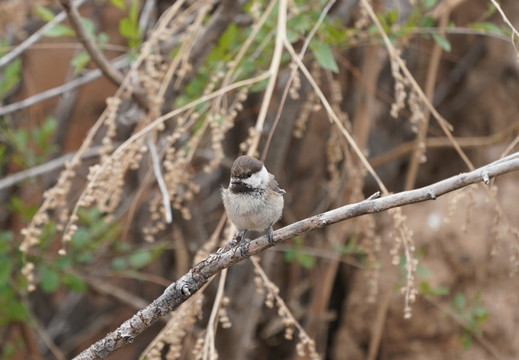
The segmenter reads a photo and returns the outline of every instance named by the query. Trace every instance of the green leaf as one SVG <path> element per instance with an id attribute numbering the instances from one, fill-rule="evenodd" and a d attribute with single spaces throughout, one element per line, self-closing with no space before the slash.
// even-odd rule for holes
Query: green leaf
<path id="1" fill-rule="evenodd" d="M 423 5 L 426 10 L 430 10 L 431 9 L 437 4 L 437 0 L 420 0 L 421 4 Z"/>
<path id="2" fill-rule="evenodd" d="M 296 32 L 290 29 L 287 29 L 286 32 L 287 39 L 290 43 L 294 43 L 299 40 L 299 36 L 301 36 Z"/>
<path id="3" fill-rule="evenodd" d="M 495 24 L 491 22 L 480 22 L 468 26 L 470 28 L 481 31 L 487 33 L 494 34 L 503 35 L 504 33 L 500 27 Z"/>
<path id="4" fill-rule="evenodd" d="M 135 34 L 135 27 L 132 21 L 128 18 L 124 18 L 119 21 L 119 33 L 123 36 L 127 38 L 132 38 Z"/>
<path id="5" fill-rule="evenodd" d="M 472 345 L 472 336 L 469 334 L 465 333 L 461 335 L 461 341 L 463 345 L 463 348 L 465 351 L 469 349 Z"/>
<path id="6" fill-rule="evenodd" d="M 1 288 L 9 284 L 9 282 L 13 265 L 12 261 L 9 257 L 5 256 L 1 258 L 0 259 L 0 288 Z"/>
<path id="7" fill-rule="evenodd" d="M 435 24 L 435 20 L 433 17 L 429 16 L 424 16 L 424 17 L 420 19 L 420 26 L 426 28 L 430 28 L 434 26 Z"/>
<path id="8" fill-rule="evenodd" d="M 45 21 L 48 22 L 54 19 L 55 15 L 51 10 L 39 5 L 37 5 L 34 9 L 36 16 Z"/>
<path id="9" fill-rule="evenodd" d="M 95 25 L 93 21 L 91 19 L 87 18 L 81 18 L 81 21 L 87 33 L 93 38 L 95 38 Z"/>
<path id="10" fill-rule="evenodd" d="M 125 259 L 120 257 L 118 257 L 111 260 L 111 268 L 116 271 L 118 271 L 123 270 L 127 268 L 127 263 Z"/>
<path id="11" fill-rule="evenodd" d="M 337 64 L 334 58 L 330 47 L 326 44 L 317 40 L 313 40 L 310 45 L 310 48 L 320 66 L 337 74 L 339 71 Z"/>
<path id="12" fill-rule="evenodd" d="M 129 256 L 129 263 L 131 267 L 136 268 L 140 268 L 148 264 L 152 259 L 152 253 L 147 249 L 140 249 L 142 250 L 138 250 Z"/>
<path id="13" fill-rule="evenodd" d="M 450 289 L 448 287 L 444 286 L 439 286 L 435 288 L 432 288 L 428 282 L 424 281 L 423 281 L 419 283 L 419 291 L 423 294 L 435 296 L 444 296 L 449 294 L 450 293 Z"/>
<path id="14" fill-rule="evenodd" d="M 312 25 L 310 18 L 307 13 L 302 13 L 290 19 L 287 24 L 287 27 L 297 32 L 302 33 L 303 33 L 310 29 Z"/>
<path id="15" fill-rule="evenodd" d="M 73 36 L 74 36 L 75 32 L 69 27 L 63 24 L 57 24 L 52 27 L 48 29 L 46 29 L 43 33 L 44 36 L 51 37 Z"/>
<path id="16" fill-rule="evenodd" d="M 60 280 L 59 275 L 55 270 L 50 267 L 46 266 L 42 266 L 40 273 L 40 285 L 43 291 L 48 293 L 53 292 L 58 288 L 60 284 Z"/>
<path id="17" fill-rule="evenodd" d="M 472 313 L 477 317 L 480 322 L 485 321 L 488 316 L 488 310 L 483 306 L 473 306 L 471 309 Z"/>
<path id="18" fill-rule="evenodd" d="M 218 42 L 218 47 L 220 47 L 224 49 L 231 49 L 233 44 L 235 44 L 238 37 L 239 30 L 237 25 L 233 23 L 231 23 L 224 32 L 221 36 Z"/>
<path id="19" fill-rule="evenodd" d="M 0 311 L 0 324 L 5 323 L 16 321 L 25 321 L 28 317 L 28 313 L 24 305 L 13 296 L 7 300 L 7 304 L 1 304 L 2 308 Z"/>
<path id="20" fill-rule="evenodd" d="M 446 52 L 450 52 L 451 50 L 451 45 L 449 41 L 442 35 L 436 33 L 435 32 L 432 36 L 435 42 Z"/>
<path id="21" fill-rule="evenodd" d="M 80 292 L 84 292 L 87 290 L 87 286 L 83 279 L 75 275 L 71 274 L 65 274 L 63 281 L 67 288 L 71 290 L 71 291 Z"/>
<path id="22" fill-rule="evenodd" d="M 462 310 L 465 308 L 466 304 L 466 300 L 465 296 L 461 293 L 456 293 L 456 294 L 453 300 L 453 304 L 454 308 L 458 310 Z"/>
<path id="23" fill-rule="evenodd" d="M 293 262 L 296 258 L 297 254 L 296 250 L 292 249 L 285 251 L 284 256 L 284 260 L 287 262 Z"/>
<path id="24" fill-rule="evenodd" d="M 2 82 L 0 82 L 0 96 L 1 96 L 16 86 L 20 82 L 21 76 L 21 72 L 22 64 L 20 59 L 16 59 L 8 65 L 5 69 L 4 78 Z"/>
<path id="25" fill-rule="evenodd" d="M 302 266 L 307 269 L 311 269 L 315 267 L 316 260 L 315 259 L 312 255 L 301 253 L 299 257 L 298 261 L 301 265 Z"/>
<path id="26" fill-rule="evenodd" d="M 80 73 L 87 65 L 90 60 L 90 55 L 85 51 L 83 51 L 72 59 L 71 61 L 71 65 L 74 66 L 74 74 L 76 75 Z"/>
<path id="27" fill-rule="evenodd" d="M 123 10 L 123 12 L 126 8 L 125 0 L 110 0 L 110 3 L 121 10 Z"/>

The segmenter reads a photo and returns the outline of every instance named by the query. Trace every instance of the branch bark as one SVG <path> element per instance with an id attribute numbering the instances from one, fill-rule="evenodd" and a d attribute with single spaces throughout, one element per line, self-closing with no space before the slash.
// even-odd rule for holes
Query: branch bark
<path id="1" fill-rule="evenodd" d="M 361 202 L 343 206 L 333 210 L 304 219 L 280 229 L 274 232 L 274 242 L 279 243 L 301 234 L 318 229 L 352 218 L 368 214 L 376 213 L 393 208 L 435 199 L 442 195 L 481 181 L 488 184 L 492 178 L 514 171 L 519 170 L 519 152 L 467 173 L 463 173 L 422 188 L 403 192 L 378 198 L 373 196 Z M 167 288 L 162 295 L 145 308 L 126 321 L 117 329 L 110 333 L 74 358 L 80 360 L 103 358 L 111 354 L 121 347 L 131 342 L 142 332 L 159 318 L 174 310 L 199 290 L 212 277 L 224 269 L 228 268 L 244 259 L 238 248 L 230 244 L 224 249 L 220 249 L 197 264 L 186 274 Z M 249 256 L 255 255 L 271 247 L 266 235 L 251 241 L 246 247 Z"/>

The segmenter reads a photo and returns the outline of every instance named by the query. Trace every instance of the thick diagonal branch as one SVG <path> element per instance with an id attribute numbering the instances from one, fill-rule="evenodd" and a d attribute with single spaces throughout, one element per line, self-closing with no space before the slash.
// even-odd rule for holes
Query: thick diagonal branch
<path id="1" fill-rule="evenodd" d="M 332 224 L 363 215 L 375 213 L 402 206 L 435 199 L 442 195 L 478 182 L 482 181 L 488 184 L 493 177 L 519 170 L 519 152 L 468 173 L 463 173 L 422 188 L 398 193 L 380 198 L 373 197 L 358 203 L 346 205 L 336 209 L 307 218 L 280 229 L 274 232 L 274 242 L 278 243 L 310 231 L 323 228 Z M 193 267 L 190 271 L 168 287 L 159 298 L 125 322 L 118 329 L 110 333 L 77 356 L 76 359 L 93 359 L 104 358 L 126 344 L 131 342 L 150 325 L 162 316 L 174 310 L 200 289 L 213 275 L 245 259 L 239 249 L 236 247 L 217 251 L 206 258 Z M 247 246 L 247 254 L 252 255 L 260 253 L 271 246 L 266 236 L 262 236 L 250 242 Z"/>

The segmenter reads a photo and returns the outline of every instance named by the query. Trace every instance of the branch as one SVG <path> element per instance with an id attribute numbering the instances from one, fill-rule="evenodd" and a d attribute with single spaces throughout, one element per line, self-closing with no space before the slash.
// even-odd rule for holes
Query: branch
<path id="1" fill-rule="evenodd" d="M 65 11 L 78 40 L 83 46 L 88 53 L 90 57 L 95 63 L 106 77 L 114 84 L 119 87 L 123 84 L 124 78 L 122 74 L 112 67 L 108 60 L 87 31 L 86 30 L 81 20 L 78 10 L 70 0 L 58 0 Z M 132 90 L 132 95 L 137 103 L 144 109 L 148 109 L 148 100 L 143 89 L 137 88 Z"/>
<path id="2" fill-rule="evenodd" d="M 64 84 L 36 94 L 17 102 L 0 107 L 0 116 L 2 116 L 31 106 L 43 101 L 63 94 L 95 80 L 102 76 L 102 71 L 98 69 L 88 71 L 85 75 L 76 78 Z M 113 61 L 112 66 L 116 69 L 127 67 L 129 63 L 127 58 L 120 58 Z"/>
<path id="3" fill-rule="evenodd" d="M 478 182 L 483 181 L 488 184 L 491 178 L 511 172 L 519 170 L 519 152 L 467 173 L 463 173 L 422 188 L 398 193 L 380 198 L 371 197 L 361 202 L 344 206 L 330 211 L 313 216 L 289 225 L 274 232 L 274 240 L 276 244 L 307 232 L 323 228 L 332 224 L 363 215 L 376 213 L 393 208 L 435 199 L 442 195 Z M 238 248 L 229 245 L 224 249 L 220 249 L 197 264 L 186 274 L 167 288 L 162 295 L 145 308 L 123 323 L 118 329 L 110 333 L 74 358 L 80 360 L 104 358 L 123 346 L 131 342 L 141 333 L 159 318 L 174 310 L 203 287 L 209 279 L 224 269 L 228 268 L 244 259 Z M 247 244 L 247 252 L 249 256 L 257 254 L 272 246 L 265 235 L 253 240 Z"/>
<path id="4" fill-rule="evenodd" d="M 49 161 L 43 164 L 8 175 L 0 179 L 0 191 L 7 189 L 25 180 L 45 174 L 52 171 L 58 170 L 65 166 L 67 162 L 71 160 L 77 153 L 69 153 Z M 98 156 L 103 146 L 97 146 L 85 151 L 81 156 L 81 160 Z"/>
<path id="5" fill-rule="evenodd" d="M 55 17 L 26 39 L 19 45 L 0 59 L 0 70 L 6 66 L 34 44 L 44 35 L 45 31 L 51 28 L 57 24 L 62 22 L 66 17 L 65 12 L 61 12 L 55 16 Z M 86 0 L 77 0 L 74 4 L 74 6 L 78 7 L 82 5 Z"/>

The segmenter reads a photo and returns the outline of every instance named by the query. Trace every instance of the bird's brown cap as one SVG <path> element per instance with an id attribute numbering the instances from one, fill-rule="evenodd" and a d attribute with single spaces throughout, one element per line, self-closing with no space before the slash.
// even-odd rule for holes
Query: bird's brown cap
<path id="1" fill-rule="evenodd" d="M 244 179 L 249 177 L 253 174 L 260 171 L 263 167 L 263 163 L 255 158 L 247 155 L 244 155 L 237 158 L 234 162 L 231 169 L 231 178 Z"/>

